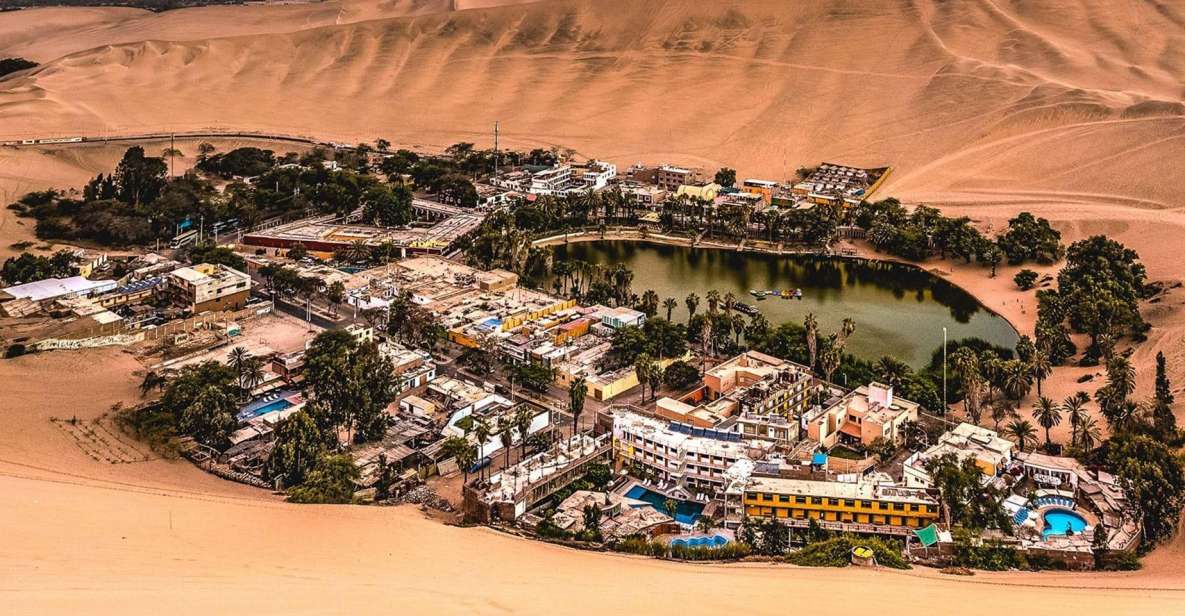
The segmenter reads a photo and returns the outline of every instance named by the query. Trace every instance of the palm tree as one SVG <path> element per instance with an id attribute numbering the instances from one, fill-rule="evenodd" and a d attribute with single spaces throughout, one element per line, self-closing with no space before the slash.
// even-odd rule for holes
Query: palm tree
<path id="1" fill-rule="evenodd" d="M 1086 452 L 1093 450 L 1098 443 L 1102 440 L 1101 431 L 1094 417 L 1086 414 L 1080 421 L 1077 430 L 1077 441 L 1076 445 L 1081 451 Z"/>
<path id="2" fill-rule="evenodd" d="M 573 426 L 572 433 L 573 437 L 578 432 L 579 426 L 579 419 L 584 407 L 584 404 L 588 389 L 585 377 L 581 376 L 572 382 L 569 388 L 569 394 L 570 408 L 573 418 Z"/>
<path id="3" fill-rule="evenodd" d="M 649 318 L 653 318 L 657 313 L 659 302 L 659 298 L 656 292 L 652 289 L 648 289 L 642 294 L 641 303 L 642 310 Z"/>
<path id="4" fill-rule="evenodd" d="M 830 343 L 824 351 L 820 360 L 820 366 L 824 373 L 826 382 L 831 382 L 834 372 L 839 368 L 842 358 L 842 347 L 838 344 L 836 335 L 832 335 L 830 339 Z"/>
<path id="5" fill-rule="evenodd" d="M 816 365 L 818 328 L 818 323 L 816 318 L 812 313 L 808 313 L 805 318 L 804 323 L 805 336 L 809 357 L 809 368 L 813 371 Z"/>
<path id="6" fill-rule="evenodd" d="M 881 379 L 887 384 L 895 387 L 900 386 L 903 379 L 911 373 L 910 367 L 906 364 L 889 355 L 884 355 L 879 359 L 874 367 Z"/>
<path id="7" fill-rule="evenodd" d="M 478 417 L 473 421 L 472 431 L 477 441 L 478 456 L 483 456 L 485 452 L 485 445 L 489 439 L 492 433 L 492 428 L 486 418 Z M 485 473 L 484 468 L 480 472 L 479 479 L 484 478 Z"/>
<path id="8" fill-rule="evenodd" d="M 1005 389 L 1013 400 L 1019 402 L 1028 392 L 1032 385 L 1032 373 L 1024 362 L 1017 360 L 1009 360 L 1005 365 L 1003 371 L 1003 378 Z"/>
<path id="9" fill-rule="evenodd" d="M 524 404 L 519 406 L 515 411 L 512 420 L 515 431 L 519 437 L 520 441 L 520 462 L 525 456 L 525 450 L 530 432 L 530 428 L 535 415 L 530 407 Z"/>
<path id="10" fill-rule="evenodd" d="M 1088 415 L 1085 410 L 1085 404 L 1090 401 L 1090 396 L 1084 391 L 1080 391 L 1069 396 L 1063 401 L 1062 406 L 1063 411 L 1068 415 L 1072 429 L 1072 444 L 1078 445 L 1078 431 L 1083 421 Z"/>
<path id="11" fill-rule="evenodd" d="M 689 323 L 694 316 L 698 307 L 700 300 L 699 296 L 694 292 L 687 295 L 685 301 L 688 311 L 688 319 Z"/>
<path id="12" fill-rule="evenodd" d="M 738 313 L 731 316 L 731 322 L 736 339 L 736 344 L 740 346 L 740 338 L 745 329 L 746 324 L 746 320 L 744 316 Z"/>
<path id="13" fill-rule="evenodd" d="M 1042 382 L 1052 371 L 1052 364 L 1050 360 L 1048 351 L 1039 346 L 1031 362 L 1031 366 L 1036 382 L 1038 396 L 1042 396 Z"/>
<path id="14" fill-rule="evenodd" d="M 1012 415 L 1013 411 L 1006 403 L 996 403 L 991 406 L 991 417 L 994 423 L 993 431 L 999 431 L 1000 422 Z"/>
<path id="15" fill-rule="evenodd" d="M 845 318 L 842 322 L 840 332 L 839 340 L 841 348 L 845 344 L 847 339 L 853 334 L 856 328 L 856 324 L 854 320 L 850 318 Z"/>
<path id="16" fill-rule="evenodd" d="M 244 369 L 250 356 L 249 352 L 244 347 L 238 346 L 232 349 L 228 356 L 227 363 L 229 367 L 236 372 L 238 385 L 240 390 L 244 390 Z"/>
<path id="17" fill-rule="evenodd" d="M 733 309 L 737 303 L 737 299 L 733 292 L 729 291 L 724 296 L 722 302 L 725 313 L 731 315 Z"/>
<path id="18" fill-rule="evenodd" d="M 245 391 L 249 393 L 251 391 L 262 382 L 265 376 L 264 365 L 263 359 L 258 357 L 249 357 L 243 368 L 243 387 Z"/>
<path id="19" fill-rule="evenodd" d="M 1007 427 L 1008 433 L 1015 438 L 1019 447 L 1023 453 L 1026 449 L 1026 444 L 1034 443 L 1036 439 L 1036 430 L 1029 421 L 1017 419 L 1010 423 Z"/>
<path id="20" fill-rule="evenodd" d="M 140 387 L 140 392 L 142 397 L 146 396 L 148 392 L 155 388 L 163 391 L 167 383 L 167 379 L 162 375 L 155 371 L 150 370 L 145 375 Z"/>
<path id="21" fill-rule="evenodd" d="M 717 311 L 720 300 L 720 295 L 719 291 L 715 289 L 711 289 L 706 294 L 706 299 L 708 303 L 708 308 L 710 313 L 714 313 Z"/>
<path id="22" fill-rule="evenodd" d="M 671 319 L 673 310 L 677 307 L 678 303 L 676 299 L 671 297 L 669 297 L 663 300 L 663 306 L 666 311 L 666 318 L 669 322 Z"/>
<path id="23" fill-rule="evenodd" d="M 974 350 L 967 346 L 961 346 L 951 355 L 950 360 L 963 385 L 964 393 L 965 410 L 972 423 L 978 424 L 980 419 L 979 400 L 979 390 L 981 382 L 978 357 Z"/>
<path id="24" fill-rule="evenodd" d="M 510 451 L 513 440 L 512 432 L 513 428 L 513 422 L 508 419 L 504 414 L 498 418 L 497 422 L 496 431 L 499 437 L 501 444 L 505 451 L 505 468 L 509 468 Z"/>
<path id="25" fill-rule="evenodd" d="M 651 371 L 655 369 L 654 363 L 651 357 L 648 353 L 641 353 L 635 360 L 635 373 L 638 381 L 642 388 L 641 392 L 643 402 L 646 399 L 645 394 L 646 385 L 650 378 Z"/>
<path id="26" fill-rule="evenodd" d="M 1060 407 L 1047 397 L 1040 396 L 1037 404 L 1034 408 L 1032 414 L 1035 420 L 1044 428 L 1045 434 L 1046 450 L 1049 451 L 1052 445 L 1050 434 L 1050 429 L 1061 423 L 1061 411 Z"/>

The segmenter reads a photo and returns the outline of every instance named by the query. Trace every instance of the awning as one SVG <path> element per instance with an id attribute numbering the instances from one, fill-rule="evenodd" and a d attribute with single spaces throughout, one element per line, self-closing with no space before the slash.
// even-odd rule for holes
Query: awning
<path id="1" fill-rule="evenodd" d="M 938 527 L 933 523 L 926 527 L 921 529 L 915 529 L 913 532 L 915 536 L 921 542 L 923 547 L 929 547 L 934 545 L 939 542 L 938 531 Z"/>
<path id="2" fill-rule="evenodd" d="M 846 422 L 841 427 L 839 431 L 844 434 L 857 438 L 862 438 L 862 431 L 859 425 L 853 424 L 855 423 Z"/>

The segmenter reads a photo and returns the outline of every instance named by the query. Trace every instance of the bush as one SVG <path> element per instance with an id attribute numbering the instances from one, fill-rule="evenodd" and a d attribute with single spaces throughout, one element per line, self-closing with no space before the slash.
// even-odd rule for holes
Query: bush
<path id="1" fill-rule="evenodd" d="M 177 420 L 174 414 L 161 405 L 154 405 L 120 409 L 115 415 L 115 422 L 122 429 L 148 445 L 152 451 L 170 460 L 179 457 Z"/>
<path id="2" fill-rule="evenodd" d="M 874 551 L 877 563 L 881 566 L 896 569 L 910 569 L 909 565 L 903 556 L 901 545 L 894 541 L 873 537 L 858 537 L 851 535 L 841 535 L 830 539 L 810 544 L 804 548 L 787 556 L 785 561 L 800 566 L 823 567 L 845 567 L 851 565 L 851 552 L 854 547 L 866 547 Z"/>
<path id="3" fill-rule="evenodd" d="M 1115 552 L 1101 555 L 1096 564 L 1096 569 L 1107 571 L 1133 571 L 1141 569 L 1142 565 L 1137 554 L 1133 552 Z"/>
<path id="4" fill-rule="evenodd" d="M 9 359 L 21 356 L 27 353 L 27 349 L 24 344 L 16 343 L 8 346 L 5 352 L 5 358 Z"/>
<path id="5" fill-rule="evenodd" d="M 612 545 L 612 549 L 619 552 L 649 556 L 657 558 L 665 558 L 694 561 L 737 560 L 749 555 L 752 551 L 751 547 L 745 543 L 733 542 L 715 548 L 707 547 L 696 547 L 670 546 L 662 542 L 650 540 L 644 537 L 635 535 L 621 540 Z"/>
<path id="6" fill-rule="evenodd" d="M 1034 271 L 1027 269 L 1022 269 L 1012 278 L 1019 289 L 1026 290 L 1032 289 L 1038 278 L 1038 274 Z"/>

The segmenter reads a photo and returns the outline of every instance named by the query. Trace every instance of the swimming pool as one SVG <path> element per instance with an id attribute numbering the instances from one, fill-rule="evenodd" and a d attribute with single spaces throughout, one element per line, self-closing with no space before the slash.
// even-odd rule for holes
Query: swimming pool
<path id="1" fill-rule="evenodd" d="M 1044 512 L 1044 528 L 1042 532 L 1042 537 L 1059 536 L 1068 534 L 1067 529 L 1075 534 L 1081 534 L 1086 526 L 1086 521 L 1082 516 L 1074 512 L 1064 509 L 1052 509 Z"/>
<path id="2" fill-rule="evenodd" d="M 709 547 L 713 548 L 722 546 L 728 543 L 729 539 L 721 535 L 715 535 L 713 536 L 698 536 L 686 538 L 676 538 L 671 541 L 671 546 L 686 547 Z"/>
<path id="3" fill-rule="evenodd" d="M 261 405 L 259 400 L 258 402 L 245 406 L 236 417 L 239 421 L 246 421 L 252 418 L 274 411 L 281 411 L 293 406 L 292 402 L 285 398 L 281 398 Z"/>
<path id="4" fill-rule="evenodd" d="M 651 505 L 658 511 L 669 514 L 665 503 L 667 497 L 647 489 L 640 485 L 635 485 L 624 495 L 628 498 L 645 501 Z M 701 514 L 704 508 L 703 504 L 685 501 L 677 501 L 676 513 L 674 517 L 677 522 L 684 524 L 694 524 Z"/>

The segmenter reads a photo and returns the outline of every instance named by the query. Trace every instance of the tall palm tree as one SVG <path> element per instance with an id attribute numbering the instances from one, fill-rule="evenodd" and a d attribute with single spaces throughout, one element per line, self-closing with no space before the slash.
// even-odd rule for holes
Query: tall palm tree
<path id="1" fill-rule="evenodd" d="M 1091 415 L 1086 415 L 1081 419 L 1077 429 L 1077 440 L 1076 445 L 1081 451 L 1086 452 L 1093 450 L 1098 443 L 1102 440 L 1101 431 L 1096 420 Z"/>
<path id="2" fill-rule="evenodd" d="M 524 404 L 519 406 L 515 411 L 512 420 L 514 429 L 520 440 L 520 462 L 525 456 L 525 450 L 530 432 L 530 428 L 533 421 L 534 415 L 530 407 Z"/>
<path id="3" fill-rule="evenodd" d="M 818 340 L 818 323 L 816 318 L 812 313 L 808 313 L 805 318 L 804 323 L 804 332 L 809 358 L 809 368 L 813 371 L 815 367 L 816 363 Z"/>
<path id="4" fill-rule="evenodd" d="M 733 292 L 729 291 L 724 296 L 722 302 L 723 307 L 726 314 L 731 316 L 733 309 L 737 303 L 737 299 Z"/>
<path id="5" fill-rule="evenodd" d="M 689 323 L 694 316 L 700 302 L 699 296 L 694 292 L 687 295 L 685 301 L 688 311 L 688 319 Z"/>
<path id="6" fill-rule="evenodd" d="M 1051 449 L 1052 444 L 1050 436 L 1050 430 L 1061 423 L 1061 408 L 1047 397 L 1040 396 L 1037 404 L 1033 409 L 1032 414 L 1034 418 L 1045 431 L 1045 442 L 1047 451 Z"/>
<path id="7" fill-rule="evenodd" d="M 505 451 L 505 461 L 504 468 L 508 468 L 510 461 L 510 452 L 513 442 L 513 422 L 504 414 L 497 419 L 496 430 L 501 444 Z"/>
<path id="8" fill-rule="evenodd" d="M 981 377 L 979 371 L 979 359 L 974 350 L 966 346 L 958 348 L 955 352 L 951 354 L 950 360 L 963 385 L 964 393 L 965 410 L 972 423 L 978 424 L 980 418 L 979 399 L 979 391 L 981 383 Z"/>
<path id="9" fill-rule="evenodd" d="M 717 312 L 718 306 L 721 298 L 719 291 L 715 289 L 711 289 L 706 294 L 706 298 L 708 305 L 709 312 L 713 313 Z"/>
<path id="10" fill-rule="evenodd" d="M 669 322 L 671 319 L 673 310 L 677 307 L 678 303 L 676 299 L 671 297 L 668 297 L 663 300 L 663 306 L 666 311 L 666 318 Z"/>
<path id="11" fill-rule="evenodd" d="M 853 334 L 856 328 L 856 324 L 854 320 L 850 318 L 845 318 L 842 322 L 840 332 L 839 340 L 841 348 L 845 344 L 847 339 Z"/>
<path id="12" fill-rule="evenodd" d="M 1003 370 L 1004 374 L 1003 380 L 1005 388 L 1011 398 L 1018 402 L 1028 393 L 1032 385 L 1032 373 L 1024 362 L 1017 360 L 1009 360 L 1005 365 Z"/>
<path id="13" fill-rule="evenodd" d="M 243 368 L 243 389 L 248 393 L 261 383 L 265 377 L 264 362 L 262 358 L 256 357 L 249 357 L 246 362 Z"/>
<path id="14" fill-rule="evenodd" d="M 484 455 L 484 451 L 485 445 L 492 434 L 492 427 L 486 418 L 478 417 L 474 419 L 472 430 L 477 442 L 478 454 L 479 457 Z M 485 473 L 484 468 L 480 472 L 479 479 L 484 478 Z"/>
<path id="15" fill-rule="evenodd" d="M 1015 438 L 1019 447 L 1023 453 L 1026 449 L 1026 445 L 1030 443 L 1034 443 L 1036 439 L 1036 430 L 1029 421 L 1017 419 L 1010 423 L 1007 428 L 1008 433 Z"/>
<path id="16" fill-rule="evenodd" d="M 1031 367 L 1036 383 L 1038 397 L 1042 396 L 1042 385 L 1043 381 L 1052 371 L 1053 367 L 1047 350 L 1039 346 L 1031 362 Z"/>
<path id="17" fill-rule="evenodd" d="M 740 338 L 745 329 L 746 323 L 745 317 L 742 314 L 738 313 L 731 316 L 731 322 L 733 331 L 735 335 L 737 345 L 740 346 Z"/>
<path id="18" fill-rule="evenodd" d="M 585 377 L 581 376 L 572 382 L 569 388 L 569 395 L 570 411 L 573 417 L 573 426 L 572 435 L 574 436 L 578 432 L 580 416 L 582 413 L 588 389 Z"/>
<path id="19" fill-rule="evenodd" d="M 895 387 L 900 386 L 903 379 L 911 373 L 910 367 L 906 364 L 889 355 L 883 355 L 876 363 L 874 367 L 879 377 L 887 384 Z"/>
<path id="20" fill-rule="evenodd" d="M 1072 444 L 1077 445 L 1078 441 L 1078 432 L 1084 419 L 1089 416 L 1085 410 L 1085 404 L 1090 401 L 1090 396 L 1084 391 L 1081 390 L 1067 397 L 1062 404 L 1062 408 L 1069 418 L 1072 429 Z"/>
<path id="21" fill-rule="evenodd" d="M 238 346 L 232 349 L 228 355 L 227 364 L 237 375 L 238 383 L 240 390 L 244 389 L 244 369 L 250 356 L 249 352 L 244 347 Z"/>

